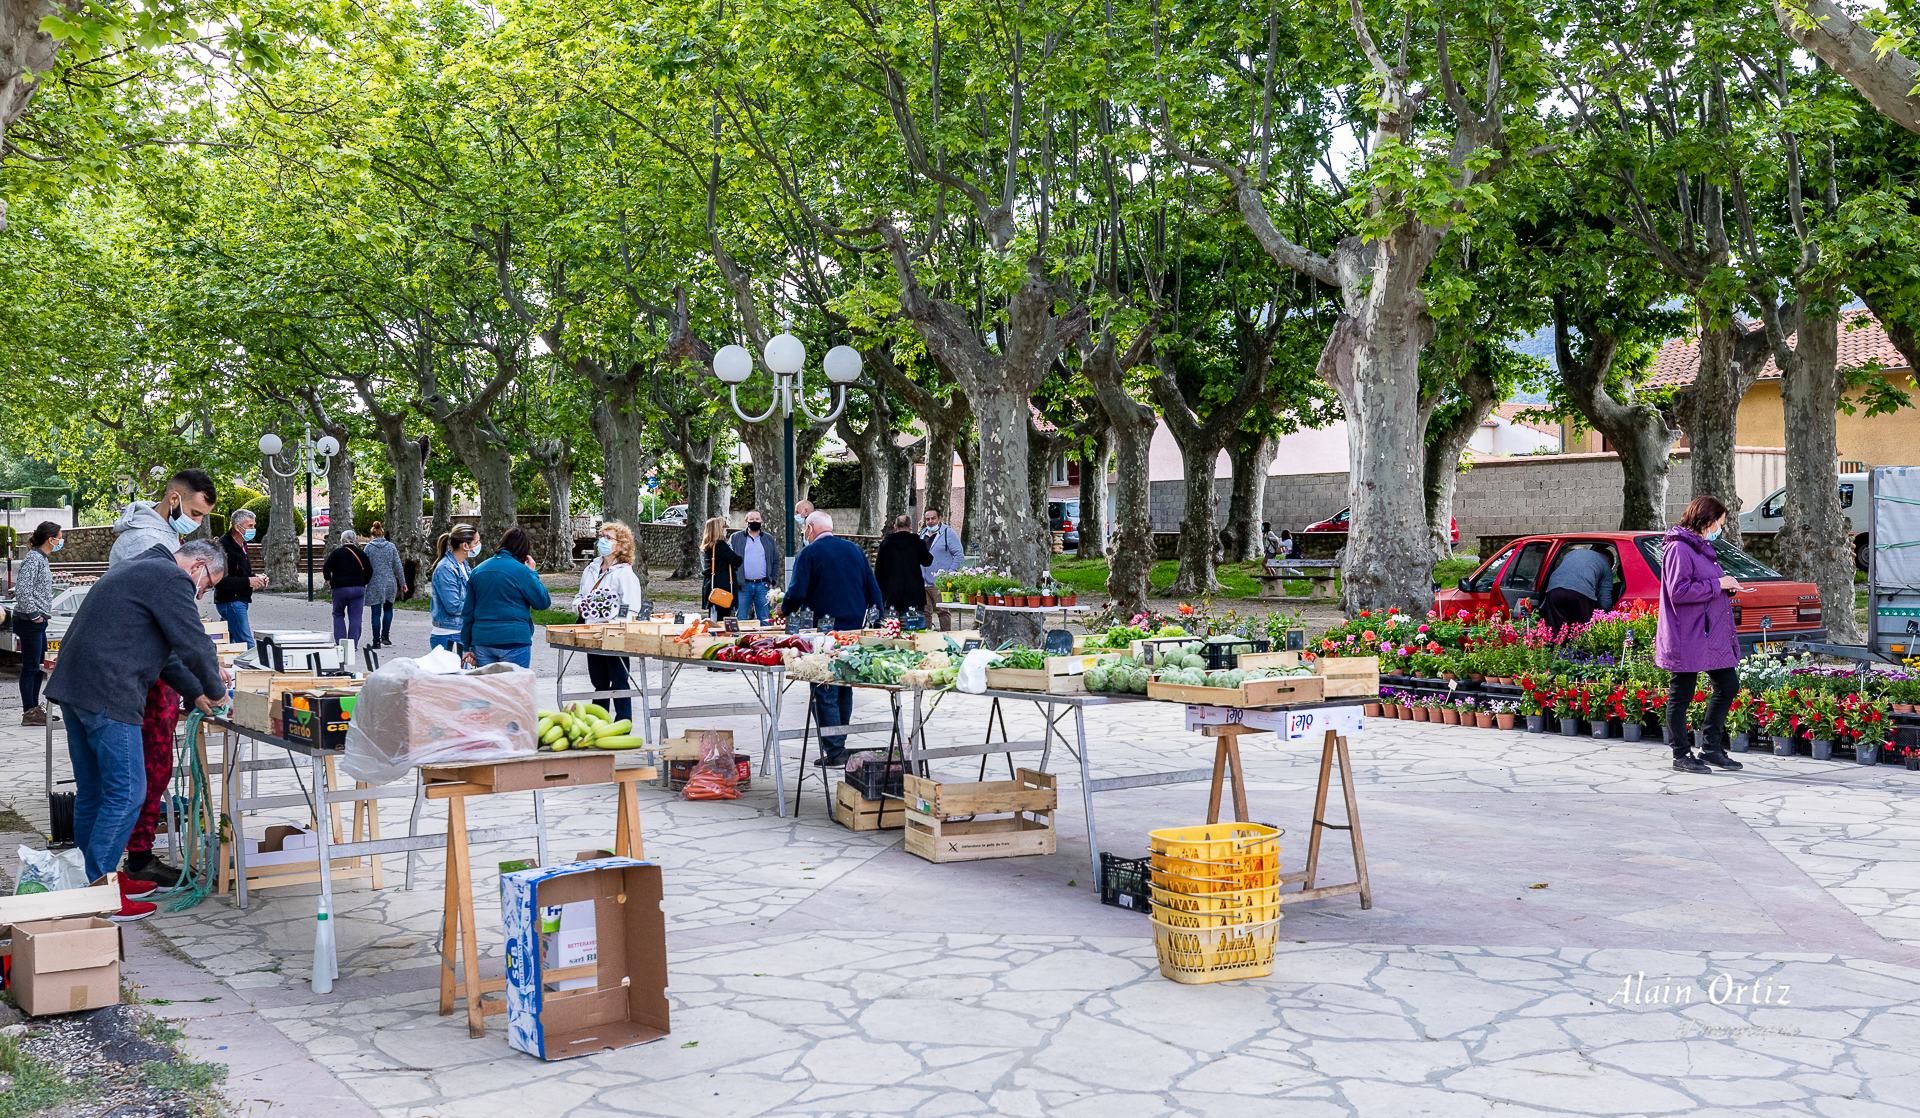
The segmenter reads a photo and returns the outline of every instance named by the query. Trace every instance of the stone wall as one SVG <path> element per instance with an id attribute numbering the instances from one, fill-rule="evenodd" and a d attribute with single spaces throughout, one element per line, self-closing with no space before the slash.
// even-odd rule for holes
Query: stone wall
<path id="1" fill-rule="evenodd" d="M 679 554 L 682 526 L 652 523 L 637 525 L 636 535 L 642 542 L 650 568 L 669 569 L 674 565 L 674 558 Z M 836 535 L 860 545 L 866 553 L 870 564 L 874 559 L 881 536 L 863 536 L 836 531 Z M 784 533 L 778 540 L 784 552 Z M 836 525 L 840 522 L 836 512 L 835 517 Z M 854 520 L 857 525 L 857 511 Z"/>

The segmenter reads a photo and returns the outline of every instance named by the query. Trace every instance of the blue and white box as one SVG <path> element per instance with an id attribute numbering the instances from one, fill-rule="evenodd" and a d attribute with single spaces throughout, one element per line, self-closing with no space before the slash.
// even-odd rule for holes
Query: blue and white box
<path id="1" fill-rule="evenodd" d="M 652 863 L 617 857 L 526 870 L 502 875 L 501 886 L 507 949 L 507 1028 L 510 1047 L 544 1059 L 562 1059 L 654 1041 L 669 1034 L 666 953 L 660 867 Z M 542 958 L 541 909 L 591 903 L 597 950 L 591 985 L 577 989 L 546 989 L 569 980 L 549 977 L 546 971 L 579 971 Z"/>

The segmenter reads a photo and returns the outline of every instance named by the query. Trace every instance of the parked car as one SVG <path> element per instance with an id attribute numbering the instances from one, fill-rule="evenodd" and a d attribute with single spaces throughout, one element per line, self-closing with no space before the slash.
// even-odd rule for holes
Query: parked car
<path id="1" fill-rule="evenodd" d="M 1345 533 L 1349 531 L 1350 509 L 1344 508 L 1334 516 L 1304 528 L 1303 533 L 1324 532 L 1334 532 Z M 1457 526 L 1457 521 L 1450 517 L 1451 542 L 1457 546 L 1460 537 Z"/>
<path id="2" fill-rule="evenodd" d="M 1784 524 L 1785 491 L 1784 487 L 1773 492 L 1755 508 L 1741 513 L 1738 519 L 1741 532 L 1778 532 Z M 1857 517 L 1851 515 L 1857 493 L 1864 498 L 1869 475 L 1865 473 L 1848 473 L 1839 475 L 1839 494 L 1843 515 L 1847 515 L 1856 529 L 1862 529 L 1868 524 L 1865 510 Z M 1864 571 L 1868 568 L 1869 534 L 1866 530 L 1856 530 L 1853 539 L 1857 569 Z"/>
<path id="3" fill-rule="evenodd" d="M 1514 617 L 1524 600 L 1530 613 L 1538 614 L 1554 568 L 1574 550 L 1598 550 L 1606 556 L 1615 570 L 1615 604 L 1638 601 L 1657 609 L 1663 538 L 1659 533 L 1616 532 L 1535 536 L 1514 541 L 1452 588 L 1436 591 L 1436 607 L 1446 611 L 1481 610 L 1504 617 Z M 1734 604 L 1736 631 L 1744 654 L 1762 640 L 1824 642 L 1828 639 L 1817 585 L 1790 580 L 1723 541 L 1715 544 L 1723 569 L 1743 584 Z"/>
<path id="4" fill-rule="evenodd" d="M 318 528 L 326 528 L 330 527 L 330 512 L 324 508 L 315 512 L 313 518 L 313 527 Z"/>
<path id="5" fill-rule="evenodd" d="M 1048 510 L 1051 531 L 1063 534 L 1063 547 L 1068 550 L 1078 551 L 1079 547 L 1078 523 L 1080 518 L 1080 502 L 1078 498 L 1049 501 Z"/>
<path id="6" fill-rule="evenodd" d="M 675 504 L 667 507 L 661 514 L 657 523 L 667 524 L 684 525 L 687 521 L 688 506 L 684 504 Z"/>

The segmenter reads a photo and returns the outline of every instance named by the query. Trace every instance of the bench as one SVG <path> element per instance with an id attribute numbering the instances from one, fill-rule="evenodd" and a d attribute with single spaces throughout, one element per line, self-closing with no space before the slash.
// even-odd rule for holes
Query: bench
<path id="1" fill-rule="evenodd" d="M 1287 560 L 1273 566 L 1265 567 L 1262 572 L 1252 577 L 1262 586 L 1256 598 L 1262 600 L 1313 600 L 1334 598 L 1335 583 L 1339 573 L 1339 562 L 1332 560 Z M 1287 581 L 1307 581 L 1311 584 L 1308 595 L 1303 599 L 1290 598 L 1285 589 Z"/>

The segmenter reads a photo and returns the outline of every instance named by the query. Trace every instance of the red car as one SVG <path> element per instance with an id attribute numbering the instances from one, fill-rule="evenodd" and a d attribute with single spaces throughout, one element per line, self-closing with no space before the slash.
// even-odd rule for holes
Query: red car
<path id="1" fill-rule="evenodd" d="M 1350 508 L 1343 508 L 1339 513 L 1332 517 L 1309 526 L 1302 531 L 1309 533 L 1318 532 L 1334 532 L 1345 533 L 1349 531 Z M 1457 546 L 1459 540 L 1457 521 L 1450 517 L 1451 542 Z"/>
<path id="2" fill-rule="evenodd" d="M 1657 610 L 1663 538 L 1659 532 L 1618 532 L 1536 536 L 1515 540 L 1451 589 L 1436 592 L 1436 607 L 1444 611 L 1480 611 L 1511 617 L 1525 599 L 1528 611 L 1538 615 L 1553 571 L 1562 558 L 1574 550 L 1598 550 L 1608 557 L 1614 571 L 1615 603 L 1639 601 Z M 1791 581 L 1724 542 L 1715 545 L 1724 571 L 1743 584 L 1734 604 L 1737 633 L 1744 655 L 1762 640 L 1823 643 L 1827 638 L 1817 586 Z"/>

